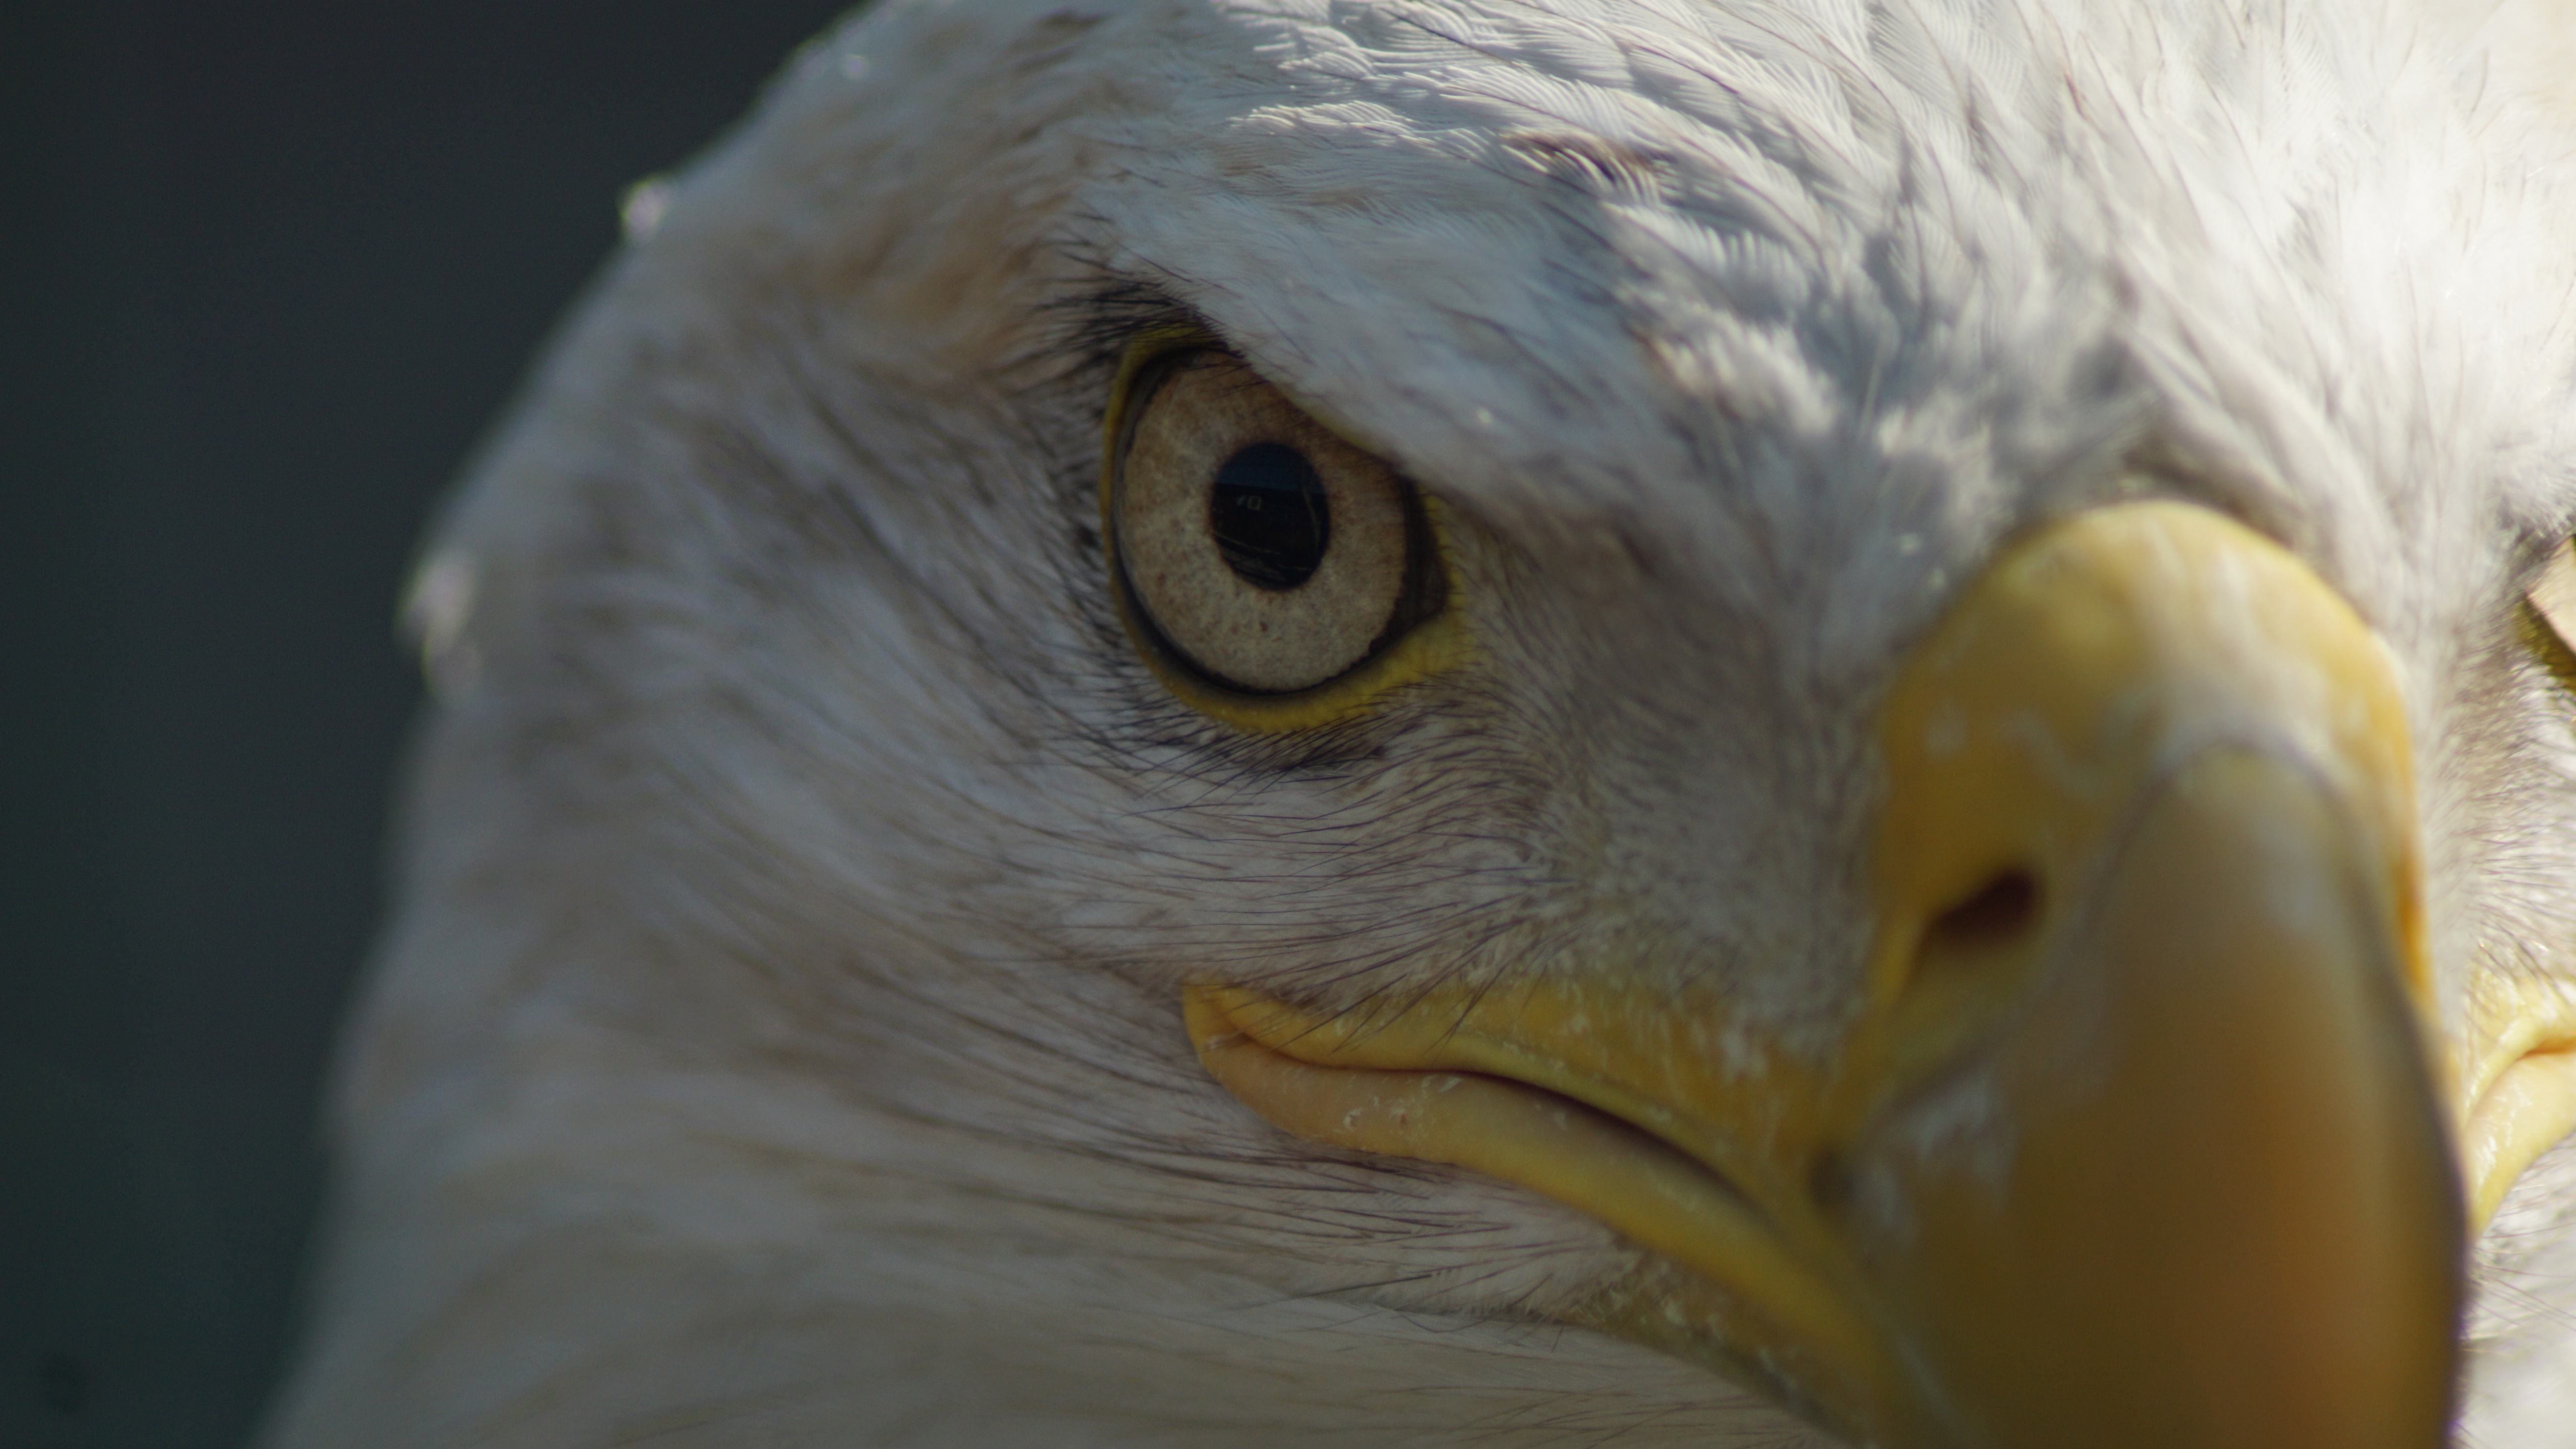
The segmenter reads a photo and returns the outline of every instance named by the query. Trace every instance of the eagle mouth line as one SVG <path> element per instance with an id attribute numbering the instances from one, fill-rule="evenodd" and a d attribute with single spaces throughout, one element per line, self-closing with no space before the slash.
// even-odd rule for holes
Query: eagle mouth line
<path id="1" fill-rule="evenodd" d="M 1806 1234 L 1783 1222 L 1736 1173 L 1700 1154 L 1681 1136 L 1686 1117 L 1618 1086 L 1563 1069 L 1561 1084 L 1456 1059 L 1504 1054 L 1509 1048 L 1444 1027 L 1428 1041 L 1395 1041 L 1411 1033 L 1303 1011 L 1239 987 L 1191 987 L 1184 1008 L 1202 1061 L 1221 1084 L 1274 1124 L 1301 1138 L 1374 1155 L 1443 1163 L 1512 1183 L 1581 1212 L 1647 1255 L 1648 1262 L 1551 1310 L 1555 1317 L 1642 1339 L 1756 1382 L 1812 1413 L 1826 1403 L 1884 1392 L 1891 1366 L 1846 1273 L 1819 1270 L 1818 1251 L 1835 1237 L 1821 1219 Z M 1827 1167 L 1805 1174 L 1828 1185 L 1842 1175 Z"/>

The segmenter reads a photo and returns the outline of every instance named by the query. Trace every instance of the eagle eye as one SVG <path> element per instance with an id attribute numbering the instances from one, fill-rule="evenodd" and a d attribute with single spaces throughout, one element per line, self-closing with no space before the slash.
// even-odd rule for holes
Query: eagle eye
<path id="1" fill-rule="evenodd" d="M 2563 542 L 2551 557 L 2538 580 L 2525 596 L 2523 617 L 2526 638 L 2541 661 L 2561 685 L 2576 691 L 2576 543 Z"/>
<path id="2" fill-rule="evenodd" d="M 1329 431 L 1232 355 L 1206 346 L 1160 352 L 1128 370 L 1112 409 L 1105 529 L 1122 610 L 1148 661 L 1187 700 L 1254 727 L 1291 728 L 1314 721 L 1317 702 L 1341 714 L 1339 693 L 1440 610 L 1447 591 L 1428 513 L 1412 486 L 1388 464 Z"/>

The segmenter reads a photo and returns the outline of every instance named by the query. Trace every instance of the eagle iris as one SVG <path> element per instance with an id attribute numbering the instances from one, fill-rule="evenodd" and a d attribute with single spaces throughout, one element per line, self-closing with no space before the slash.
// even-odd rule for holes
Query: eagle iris
<path id="1" fill-rule="evenodd" d="M 1192 347 L 1157 355 L 1127 373 L 1107 415 L 1111 443 L 1102 501 L 1114 575 L 1132 631 L 1166 684 L 1200 707 L 1254 728 L 1284 728 L 1286 719 L 1316 719 L 1312 697 L 1283 710 L 1263 700 L 1318 690 L 1393 648 L 1440 610 L 1443 580 L 1422 505 L 1396 470 L 1319 423 L 1238 359 L 1217 349 Z"/>
<path id="2" fill-rule="evenodd" d="M 1272 441 L 1245 446 L 1227 459 L 1217 472 L 1209 494 L 1209 529 L 1230 570 L 1247 582 L 1266 590 L 1285 591 L 1304 585 L 1322 563 L 1331 538 L 1329 498 L 1325 486 L 1307 457 L 1295 449 Z"/>

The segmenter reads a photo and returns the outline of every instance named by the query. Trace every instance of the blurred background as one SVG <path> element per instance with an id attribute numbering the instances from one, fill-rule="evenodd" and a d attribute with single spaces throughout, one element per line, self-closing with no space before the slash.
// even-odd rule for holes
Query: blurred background
<path id="1" fill-rule="evenodd" d="M 16 7 L 0 62 L 0 128 L 10 165 L 0 217 L 0 396 L 7 694 L 0 785 L 0 1447 L 187 1449 L 242 1444 L 284 1359 L 301 1256 L 321 1182 L 316 1106 L 328 1042 L 375 922 L 388 780 L 417 690 L 391 621 L 415 534 L 550 326 L 612 245 L 623 188 L 688 156 L 745 108 L 784 57 L 845 7 L 841 0 L 461 0 L 440 4 L 72 3 Z"/>

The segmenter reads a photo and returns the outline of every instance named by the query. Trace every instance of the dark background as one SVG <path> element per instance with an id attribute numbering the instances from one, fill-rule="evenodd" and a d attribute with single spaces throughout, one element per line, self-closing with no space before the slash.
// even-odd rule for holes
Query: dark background
<path id="1" fill-rule="evenodd" d="M 682 159 L 743 110 L 785 55 L 844 8 L 840 0 L 485 0 L 441 4 L 71 3 L 14 5 L 0 54 L 0 299 L 0 608 L 7 693 L 0 713 L 0 1356 L 0 1444 L 13 1449 L 192 1449 L 241 1443 L 281 1365 L 320 1172 L 316 1105 L 324 1053 L 376 916 L 386 784 L 417 686 L 391 628 L 402 571 L 427 512 L 561 310 L 611 246 L 623 187 Z"/>

